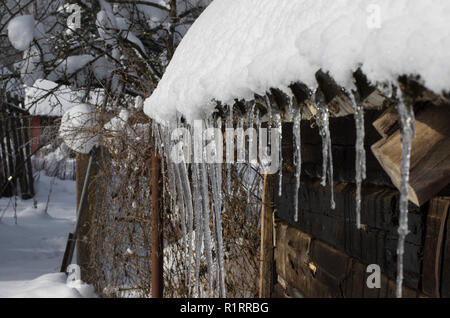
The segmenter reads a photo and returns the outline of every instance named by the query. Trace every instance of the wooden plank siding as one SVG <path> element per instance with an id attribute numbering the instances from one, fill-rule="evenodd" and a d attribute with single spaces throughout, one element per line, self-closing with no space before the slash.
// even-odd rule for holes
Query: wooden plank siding
<path id="1" fill-rule="evenodd" d="M 276 226 L 276 238 L 277 244 L 274 250 L 277 278 L 286 286 L 277 286 L 278 290 L 275 296 L 280 297 L 296 297 L 292 291 L 298 291 L 303 297 L 326 298 L 390 298 L 395 297 L 395 281 L 381 274 L 381 289 L 368 289 L 366 282 L 369 275 L 366 271 L 367 266 L 339 250 L 291 226 L 287 223 L 279 219 Z M 403 292 L 405 298 L 427 297 L 423 294 L 404 285 Z M 284 294 L 279 290 L 284 288 Z"/>
<path id="2" fill-rule="evenodd" d="M 282 196 L 275 195 L 276 221 L 274 258 L 277 281 L 272 295 L 279 297 L 293 297 L 300 294 L 306 297 L 395 297 L 395 288 L 399 208 L 399 193 L 370 150 L 370 146 L 379 140 L 381 136 L 372 124 L 383 112 L 371 110 L 366 112 L 366 133 L 365 144 L 367 155 L 367 180 L 363 183 L 362 194 L 362 230 L 357 230 L 356 225 L 355 197 L 356 187 L 354 183 L 355 169 L 355 128 L 353 116 L 330 119 L 330 127 L 334 165 L 334 187 L 336 206 L 335 211 L 330 208 L 330 186 L 322 187 L 320 183 L 322 167 L 321 139 L 317 129 L 311 121 L 302 121 L 302 150 L 303 160 L 301 188 L 299 194 L 299 221 L 295 222 L 294 217 L 295 177 L 294 179 L 292 123 L 283 123 L 283 165 Z M 423 276 L 427 266 L 433 269 L 428 275 L 434 274 L 434 267 L 426 262 L 423 258 L 432 259 L 436 253 L 436 240 L 438 227 L 428 204 L 418 207 L 411 203 L 409 207 L 409 226 L 411 233 L 406 237 L 404 265 L 404 297 L 435 297 L 433 286 L 428 288 Z M 442 246 L 441 297 L 450 297 L 450 224 L 447 220 L 447 228 Z M 371 290 L 366 287 L 367 274 L 366 269 L 369 264 L 378 264 L 382 271 L 382 288 L 378 290 Z M 278 182 L 275 183 L 275 193 L 278 193 Z"/>

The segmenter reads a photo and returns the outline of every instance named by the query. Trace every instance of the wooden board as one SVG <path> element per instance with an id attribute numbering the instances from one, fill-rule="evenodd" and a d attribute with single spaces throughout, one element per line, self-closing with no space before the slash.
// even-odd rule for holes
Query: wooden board
<path id="1" fill-rule="evenodd" d="M 89 282 L 89 276 L 90 252 L 89 235 L 93 214 L 94 206 L 93 208 L 95 187 L 93 182 L 90 183 L 88 195 L 86 199 L 87 201 L 84 207 L 83 217 L 80 221 L 80 227 L 77 244 L 77 263 L 80 267 L 81 271 L 81 277 L 84 281 Z M 86 154 L 77 153 L 76 158 L 76 192 L 77 212 L 80 203 L 83 187 L 89 161 L 90 155 Z M 96 171 L 96 165 L 94 165 L 90 178 L 94 178 Z"/>
<path id="2" fill-rule="evenodd" d="M 450 106 L 431 106 L 429 105 L 416 115 L 416 136 L 412 141 L 410 178 L 409 195 L 410 201 L 419 206 L 430 200 L 434 196 L 449 183 L 450 177 L 450 126 L 449 122 L 450 114 Z M 392 132 L 394 126 L 394 120 L 395 116 L 392 110 L 385 113 L 378 122 L 375 123 L 379 132 L 386 137 L 374 144 L 371 148 L 373 153 L 391 179 L 393 184 L 399 189 L 401 180 L 400 164 L 401 158 L 401 136 L 399 128 Z"/>
<path id="3" fill-rule="evenodd" d="M 449 218 L 450 197 L 437 197 L 430 202 L 429 211 L 427 218 L 427 232 L 424 251 L 423 278 L 423 282 L 422 291 L 428 295 L 435 297 L 439 297 L 450 298 L 450 234 L 449 229 L 450 225 Z"/>
<path id="4" fill-rule="evenodd" d="M 442 260 L 444 255 L 449 253 L 445 251 L 446 247 L 444 233 L 444 231 L 448 221 L 448 211 L 450 202 L 450 198 L 434 198 L 430 203 L 429 211 L 427 217 L 425 245 L 424 248 L 424 256 L 422 276 L 422 291 L 426 294 L 432 297 L 439 297 L 440 295 L 439 285 L 447 286 L 450 283 L 445 281 L 449 277 L 440 274 L 444 272 L 447 273 L 450 269 L 450 263 L 444 263 Z M 439 280 L 439 284 L 437 284 L 437 280 Z"/>
<path id="5" fill-rule="evenodd" d="M 450 225 L 449 216 L 447 216 L 446 237 L 443 248 L 442 262 L 441 281 L 441 297 L 450 298 Z M 450 201 L 450 197 L 443 198 L 448 202 Z M 450 213 L 450 211 L 447 212 Z"/>
<path id="6" fill-rule="evenodd" d="M 367 265 L 362 263 L 346 254 L 317 239 L 293 227 L 281 220 L 277 220 L 276 234 L 277 238 L 277 244 L 275 248 L 274 257 L 279 282 L 283 282 L 281 290 L 298 290 L 300 294 L 308 298 L 313 297 L 324 298 L 395 298 L 395 281 L 388 279 L 386 275 L 381 275 L 381 289 L 368 289 L 366 282 L 368 275 L 366 271 Z M 418 292 L 404 286 L 404 297 L 411 298 L 423 296 Z"/>
<path id="7" fill-rule="evenodd" d="M 273 286 L 273 205 L 274 191 L 275 175 L 266 174 L 264 177 L 263 194 L 261 217 L 261 240 L 260 263 L 260 271 L 259 294 L 260 298 L 267 298 L 271 297 Z"/>
<path id="8" fill-rule="evenodd" d="M 295 180 L 284 176 L 283 181 L 283 192 L 282 197 L 275 196 L 278 217 L 299 230 L 318 239 L 356 259 L 363 263 L 370 264 L 379 264 L 390 279 L 395 279 L 396 269 L 397 232 L 399 211 L 398 206 L 398 191 L 382 187 L 366 186 L 362 193 L 362 221 L 363 227 L 360 231 L 356 228 L 355 195 L 355 186 L 351 184 L 335 184 L 335 194 L 336 210 L 331 210 L 330 205 L 330 187 L 321 187 L 319 179 L 313 179 L 303 176 L 299 196 L 299 222 L 294 221 L 294 198 Z M 419 285 L 425 226 L 423 219 L 423 211 L 410 204 L 409 221 L 411 232 L 406 239 L 405 262 L 405 284 L 415 290 Z"/>

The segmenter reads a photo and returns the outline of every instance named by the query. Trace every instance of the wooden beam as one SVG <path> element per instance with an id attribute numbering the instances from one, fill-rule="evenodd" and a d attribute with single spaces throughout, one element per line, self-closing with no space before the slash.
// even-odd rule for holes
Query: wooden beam
<path id="1" fill-rule="evenodd" d="M 442 257 L 447 253 L 443 253 L 445 249 L 445 229 L 447 225 L 450 202 L 450 198 L 437 197 L 431 200 L 426 223 L 426 234 L 424 246 L 424 252 L 422 276 L 422 292 L 432 297 L 440 297 L 440 287 L 442 282 L 444 286 L 450 286 L 450 282 L 445 282 L 440 278 L 443 278 L 441 264 L 448 271 L 449 264 L 442 263 Z"/>
<path id="2" fill-rule="evenodd" d="M 320 89 L 324 95 L 325 101 L 329 110 L 333 115 L 338 117 L 345 116 L 349 115 L 354 113 L 354 109 L 349 97 L 344 93 L 344 91 L 335 81 L 329 74 L 319 70 L 316 74 L 316 79 Z"/>
<path id="3" fill-rule="evenodd" d="M 284 221 L 277 220 L 277 245 L 275 249 L 274 259 L 276 266 L 277 281 L 283 290 L 298 290 L 304 297 L 325 298 L 395 298 L 395 282 L 382 273 L 380 289 L 368 289 L 366 282 L 368 274 L 366 270 L 368 263 L 364 263 L 306 233 L 291 226 Z M 419 291 L 403 286 L 404 298 L 424 297 Z M 381 267 L 383 273 L 385 268 Z"/>
<path id="4" fill-rule="evenodd" d="M 162 201 L 161 197 L 162 191 L 161 162 L 161 157 L 158 155 L 153 155 L 151 163 L 151 185 L 152 207 L 152 298 L 163 298 L 164 287 L 163 274 L 163 239 L 162 235 L 163 231 L 161 219 L 162 205 Z"/>
<path id="5" fill-rule="evenodd" d="M 429 200 L 448 184 L 450 179 L 450 126 L 447 121 L 450 117 L 450 106 L 432 106 L 428 105 L 417 114 L 415 123 L 416 137 L 412 140 L 409 197 L 410 201 L 419 206 L 420 206 Z M 374 144 L 371 148 L 373 153 L 389 176 L 396 187 L 399 188 L 401 181 L 400 165 L 401 157 L 401 134 L 395 123 L 396 115 L 392 109 L 386 112 L 374 125 L 385 138 Z"/>
<path id="6" fill-rule="evenodd" d="M 259 293 L 259 298 L 270 298 L 271 296 L 274 282 L 273 281 L 273 215 L 274 211 L 273 206 L 274 197 L 275 175 L 271 174 L 264 174 L 263 196 L 261 214 L 261 239 L 260 262 L 260 270 Z"/>
<path id="7" fill-rule="evenodd" d="M 76 194 L 77 212 L 82 215 L 79 220 L 79 233 L 75 234 L 73 239 L 78 240 L 76 245 L 77 251 L 77 263 L 80 267 L 81 271 L 81 276 L 84 281 L 89 281 L 89 265 L 90 261 L 89 240 L 86 239 L 88 236 L 91 226 L 93 206 L 93 187 L 88 186 L 87 191 L 88 191 L 85 199 L 85 203 L 80 208 L 80 204 L 82 204 L 83 189 L 85 184 L 85 179 L 87 178 L 93 179 L 95 174 L 95 168 L 92 168 L 90 176 L 87 176 L 88 166 L 89 168 L 90 155 L 88 154 L 77 153 L 76 158 Z"/>
<path id="8" fill-rule="evenodd" d="M 387 109 L 384 112 L 378 119 L 373 122 L 373 126 L 377 131 L 383 138 L 387 138 L 394 133 L 399 129 L 398 118 L 398 113 L 395 106 L 392 106 Z"/>
<path id="9" fill-rule="evenodd" d="M 450 211 L 446 211 L 449 215 L 447 215 L 446 234 L 445 241 L 443 245 L 442 265 L 440 287 L 441 298 L 450 298 L 450 221 L 449 223 L 450 216 Z M 450 202 L 450 197 L 443 197 L 440 199 Z"/>

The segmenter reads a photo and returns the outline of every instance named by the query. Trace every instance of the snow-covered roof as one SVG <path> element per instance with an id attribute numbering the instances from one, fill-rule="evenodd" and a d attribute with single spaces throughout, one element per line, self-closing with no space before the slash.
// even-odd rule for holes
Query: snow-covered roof
<path id="1" fill-rule="evenodd" d="M 271 88 L 286 89 L 292 82 L 302 82 L 312 88 L 317 86 L 314 75 L 320 69 L 328 72 L 343 87 L 352 87 L 352 74 L 359 66 L 371 82 L 395 81 L 399 75 L 419 75 L 429 89 L 439 93 L 450 88 L 450 1 L 445 0 L 280 0 L 215 0 L 196 21 L 183 39 L 157 88 L 145 102 L 144 112 L 161 123 L 174 120 L 178 111 L 189 120 L 204 117 L 214 111 L 215 105 L 214 100 L 231 105 L 235 99 L 253 99 L 254 93 L 262 95 Z"/>

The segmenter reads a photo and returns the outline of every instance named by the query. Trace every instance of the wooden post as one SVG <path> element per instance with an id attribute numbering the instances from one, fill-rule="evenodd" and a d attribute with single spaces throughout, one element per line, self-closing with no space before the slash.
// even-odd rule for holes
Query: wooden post
<path id="1" fill-rule="evenodd" d="M 29 186 L 30 195 L 33 197 L 35 195 L 34 182 L 33 172 L 31 160 L 31 153 L 32 155 L 31 148 L 29 142 L 31 141 L 30 134 L 30 119 L 24 116 L 23 121 L 24 128 L 23 130 L 25 143 L 27 144 L 25 147 L 25 153 L 27 160 L 26 164 L 27 170 L 27 174 Z"/>
<path id="2" fill-rule="evenodd" d="M 263 194 L 261 216 L 261 241 L 260 264 L 259 298 L 269 298 L 271 295 L 273 284 L 273 210 L 274 188 L 276 175 L 272 174 L 265 174 L 264 177 Z"/>
<path id="3" fill-rule="evenodd" d="M 90 226 L 91 212 L 90 214 L 92 198 L 87 188 L 88 193 L 86 199 L 86 203 L 82 206 L 80 211 L 80 206 L 86 177 L 87 178 L 91 178 L 94 176 L 87 176 L 87 172 L 89 163 L 90 156 L 87 154 L 77 153 L 76 158 L 76 194 L 77 210 L 83 216 L 79 221 L 80 225 L 79 232 L 76 239 L 78 240 L 77 249 L 77 264 L 80 266 L 82 279 L 86 281 L 87 279 L 89 260 L 89 247 L 88 242 L 84 239 L 88 234 Z"/>
<path id="4" fill-rule="evenodd" d="M 41 131 L 41 127 L 40 117 L 38 116 L 33 116 L 31 120 L 31 135 L 32 139 L 31 144 L 31 150 L 32 152 L 36 151 L 39 146 L 40 137 Z"/>
<path id="5" fill-rule="evenodd" d="M 78 190 L 78 184 L 77 185 L 77 219 L 73 233 L 69 233 L 69 235 L 61 267 L 61 272 L 66 272 L 67 268 L 72 262 L 75 246 L 77 247 L 77 263 L 81 269 L 81 278 L 87 282 L 87 278 L 89 261 L 89 241 L 84 238 L 88 235 L 91 222 L 91 215 L 87 215 L 94 209 L 90 206 L 94 199 L 89 195 L 91 194 L 90 189 L 92 175 L 95 169 L 96 154 L 98 150 L 96 146 L 90 152 L 88 164 L 85 170 L 80 172 L 84 174 L 83 187 L 82 185 L 81 195 Z M 77 174 L 77 183 L 81 183 L 79 179 Z M 81 156 L 85 154 L 77 154 Z M 78 160 L 81 157 L 77 157 Z"/>
<path id="6" fill-rule="evenodd" d="M 161 157 L 156 154 L 152 156 L 151 169 L 151 184 L 152 206 L 152 298 L 163 298 L 164 285 L 163 276 L 163 235 L 161 217 L 161 199 L 162 187 L 161 164 Z"/>

